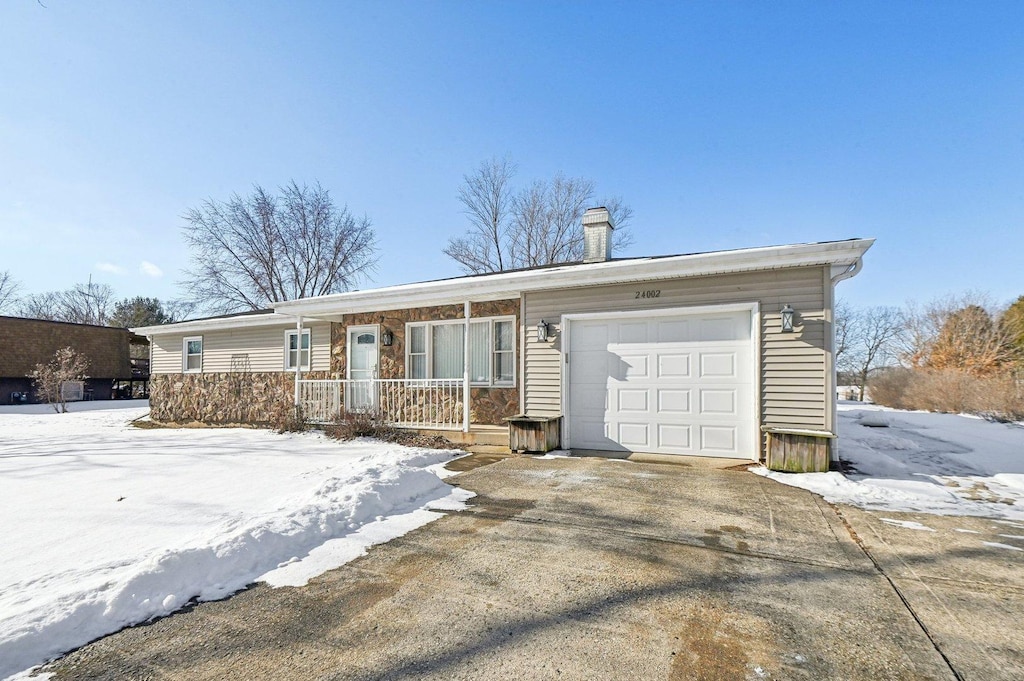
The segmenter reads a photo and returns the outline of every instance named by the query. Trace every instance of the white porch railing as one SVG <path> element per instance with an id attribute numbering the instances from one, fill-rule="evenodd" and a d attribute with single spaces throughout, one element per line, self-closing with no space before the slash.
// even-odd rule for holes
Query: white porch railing
<path id="1" fill-rule="evenodd" d="M 407 428 L 449 429 L 455 430 L 463 428 L 463 381 L 459 379 L 387 379 L 347 380 L 299 380 L 299 401 L 304 418 L 313 423 L 328 423 L 335 420 L 343 411 L 376 413 L 388 425 Z"/>

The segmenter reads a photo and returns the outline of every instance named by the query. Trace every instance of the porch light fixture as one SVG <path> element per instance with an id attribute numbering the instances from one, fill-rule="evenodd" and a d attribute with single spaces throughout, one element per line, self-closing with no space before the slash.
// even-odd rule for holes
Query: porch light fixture
<path id="1" fill-rule="evenodd" d="M 548 340 L 548 324 L 542 319 L 537 326 L 537 341 L 543 342 Z"/>
<path id="2" fill-rule="evenodd" d="M 781 318 L 781 331 L 784 333 L 792 333 L 794 330 L 794 315 L 795 311 L 788 303 L 780 310 Z"/>
<path id="3" fill-rule="evenodd" d="M 389 330 L 385 329 L 381 335 L 381 339 L 383 346 L 387 347 L 391 347 L 394 339 L 392 334 Z"/>

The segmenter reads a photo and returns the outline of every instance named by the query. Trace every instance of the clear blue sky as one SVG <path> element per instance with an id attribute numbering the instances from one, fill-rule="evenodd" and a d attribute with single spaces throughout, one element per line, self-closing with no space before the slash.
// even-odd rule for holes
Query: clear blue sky
<path id="1" fill-rule="evenodd" d="M 439 249 L 467 226 L 455 195 L 463 174 L 491 156 L 509 154 L 519 163 L 521 182 L 561 172 L 593 178 L 601 195 L 620 194 L 635 209 L 635 244 L 624 255 L 651 255 L 859 237 L 877 237 L 862 275 L 841 285 L 840 294 L 858 305 L 897 304 L 975 288 L 1006 302 L 1024 293 L 1024 3 L 708 2 L 671 3 L 521 2 L 92 2 L 7 0 L 0 5 L 0 262 L 31 292 L 68 287 L 90 277 L 113 286 L 118 294 L 174 298 L 189 255 L 180 234 L 185 209 L 261 185 L 320 181 L 338 201 L 374 220 L 382 258 L 371 287 L 455 275 L 459 270 Z"/>

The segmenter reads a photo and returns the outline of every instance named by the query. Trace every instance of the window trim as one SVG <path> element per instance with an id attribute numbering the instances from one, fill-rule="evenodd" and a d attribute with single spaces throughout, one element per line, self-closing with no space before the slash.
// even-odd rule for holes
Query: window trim
<path id="1" fill-rule="evenodd" d="M 182 373 L 203 373 L 203 363 L 205 348 L 203 336 L 187 336 L 182 339 Z M 188 369 L 188 361 L 190 354 L 188 351 L 188 344 L 194 341 L 200 342 L 199 363 L 199 369 Z"/>
<path id="2" fill-rule="evenodd" d="M 512 381 L 495 381 L 495 361 L 496 355 L 494 326 L 496 322 L 507 322 L 513 324 L 512 346 L 511 350 L 501 350 L 502 354 L 511 352 L 514 367 L 518 349 L 518 343 L 516 331 L 518 328 L 516 315 L 501 315 L 503 316 L 471 318 L 467 321 L 471 324 L 488 323 L 489 351 L 489 379 L 485 381 L 470 381 L 470 385 L 476 387 L 516 388 L 518 379 L 517 373 L 513 371 Z M 432 327 L 443 325 L 457 325 L 465 327 L 467 319 L 462 318 L 451 320 L 437 320 L 405 322 L 405 345 L 404 350 L 405 374 L 408 379 L 411 365 L 411 327 L 424 327 L 425 353 L 414 353 L 418 355 L 425 354 L 427 378 L 413 380 L 433 380 L 433 338 Z M 469 352 L 469 348 L 465 347 L 464 353 Z"/>
<path id="3" fill-rule="evenodd" d="M 284 333 L 284 370 L 294 372 L 296 367 L 290 364 L 290 345 L 289 347 L 290 338 L 298 333 L 298 329 L 287 329 Z M 309 340 L 307 355 L 307 363 L 299 367 L 299 371 L 311 371 L 312 361 L 312 352 L 313 348 L 311 330 L 310 328 L 302 328 L 302 336 L 308 336 Z M 301 363 L 301 356 L 302 350 L 300 341 L 298 351 L 298 355 Z"/>

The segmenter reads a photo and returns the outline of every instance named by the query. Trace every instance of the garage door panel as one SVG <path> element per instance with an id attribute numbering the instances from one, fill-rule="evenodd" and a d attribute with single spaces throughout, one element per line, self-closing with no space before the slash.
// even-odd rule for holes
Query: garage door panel
<path id="1" fill-rule="evenodd" d="M 595 351 L 573 352 L 574 364 L 572 368 L 572 381 L 583 383 L 592 383 L 604 385 L 608 379 L 609 362 L 612 355 L 605 350 Z"/>
<path id="2" fill-rule="evenodd" d="M 735 426 L 700 425 L 701 449 L 709 454 L 716 453 L 722 455 L 735 454 L 737 449 L 737 430 Z"/>
<path id="3" fill-rule="evenodd" d="M 649 389 L 626 389 L 624 388 L 617 391 L 617 403 L 619 412 L 634 413 L 639 412 L 645 414 L 649 412 Z"/>
<path id="4" fill-rule="evenodd" d="M 702 341 L 730 341 L 738 339 L 739 333 L 734 315 L 729 316 L 706 318 L 700 320 L 700 327 L 699 339 Z"/>
<path id="5" fill-rule="evenodd" d="M 572 448 L 753 458 L 757 450 L 753 354 L 749 312 L 727 312 L 723 313 L 659 316 L 651 319 L 623 318 L 570 322 L 569 338 L 568 435 Z"/>
<path id="6" fill-rule="evenodd" d="M 619 323 L 618 328 L 617 341 L 624 344 L 639 343 L 644 343 L 648 342 L 648 325 L 646 321 L 631 323 Z"/>
<path id="7" fill-rule="evenodd" d="M 658 378 L 689 378 L 691 374 L 691 357 L 689 353 L 674 353 L 670 354 L 662 353 L 658 353 Z"/>
<path id="8" fill-rule="evenodd" d="M 708 353 L 700 353 L 700 378 L 720 378 L 727 377 L 731 378 L 736 377 L 736 357 L 734 352 L 720 353 Z"/>
<path id="9" fill-rule="evenodd" d="M 607 351 L 608 339 L 608 323 L 583 323 L 577 331 L 577 336 L 573 340 L 573 350 L 577 352 L 591 350 Z"/>
<path id="10" fill-rule="evenodd" d="M 725 415 L 734 416 L 737 414 L 736 405 L 737 402 L 735 389 L 700 389 L 700 415 Z"/>
<path id="11" fill-rule="evenodd" d="M 668 321 L 660 321 L 656 322 L 656 339 L 659 343 L 676 342 L 688 342 L 693 340 L 692 336 L 693 332 L 691 323 L 687 320 L 672 320 Z"/>
<path id="12" fill-rule="evenodd" d="M 650 357 L 647 355 L 622 355 L 614 356 L 614 352 L 610 363 L 617 372 L 610 374 L 622 380 L 643 379 L 649 377 L 649 363 Z"/>
<path id="13" fill-rule="evenodd" d="M 691 413 L 691 390 L 678 388 L 657 389 L 658 399 L 658 410 L 661 414 L 668 415 L 682 415 Z"/>
<path id="14" fill-rule="evenodd" d="M 691 432 L 692 434 L 692 426 L 688 425 L 668 424 L 661 423 L 657 425 L 658 440 L 657 444 L 659 449 L 668 449 L 675 450 L 675 453 L 684 451 L 691 452 L 693 451 Z"/>
<path id="15" fill-rule="evenodd" d="M 646 451 L 651 447 L 650 434 L 651 424 L 640 422 L 619 422 L 616 429 L 618 436 L 617 440 L 620 444 L 633 451 Z"/>
<path id="16" fill-rule="evenodd" d="M 609 425 L 603 419 L 599 419 L 584 417 L 575 417 L 573 421 L 574 432 L 581 442 L 590 444 L 595 448 L 606 448 L 601 445 L 610 445 L 615 443 L 609 436 Z"/>

